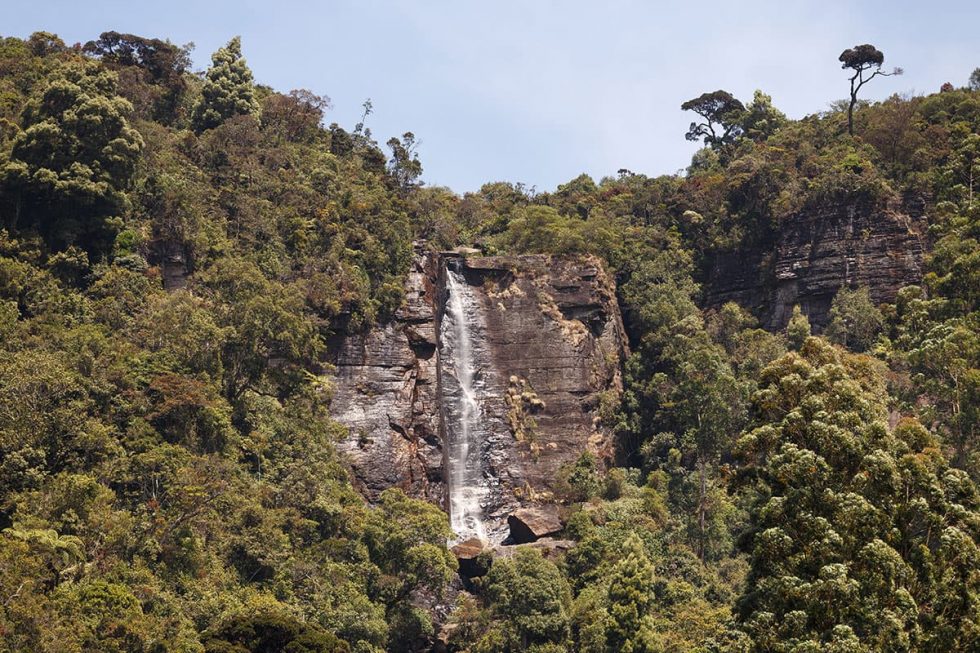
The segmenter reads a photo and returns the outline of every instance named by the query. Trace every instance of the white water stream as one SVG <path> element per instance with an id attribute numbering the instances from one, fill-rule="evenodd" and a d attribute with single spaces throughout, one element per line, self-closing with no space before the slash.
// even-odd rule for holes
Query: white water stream
<path id="1" fill-rule="evenodd" d="M 480 306 L 474 292 L 457 271 L 446 269 L 448 300 L 441 330 L 444 362 L 442 369 L 456 379 L 456 386 L 451 395 L 443 394 L 444 400 L 450 399 L 452 404 L 445 412 L 449 507 L 451 525 L 459 541 L 474 537 L 487 541 L 481 502 L 486 492 L 481 461 L 481 445 L 484 427 L 478 394 L 482 386 L 474 356 L 473 331 L 479 331 Z"/>

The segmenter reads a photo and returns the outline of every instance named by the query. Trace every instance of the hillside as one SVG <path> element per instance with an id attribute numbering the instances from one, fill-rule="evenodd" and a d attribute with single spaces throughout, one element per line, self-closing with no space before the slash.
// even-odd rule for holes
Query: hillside
<path id="1" fill-rule="evenodd" d="M 466 195 L 424 185 L 413 133 L 379 144 L 370 130 L 370 103 L 357 126 L 329 125 L 329 100 L 305 90 L 281 92 L 254 81 L 237 37 L 215 53 L 205 74 L 192 74 L 188 52 L 164 40 L 107 32 L 85 45 L 68 47 L 53 33 L 0 41 L 0 651 L 176 652 L 567 651 L 972 651 L 980 647 L 980 313 L 980 201 L 980 72 L 967 87 L 856 105 L 851 126 L 846 106 L 790 121 L 761 90 L 745 105 L 720 90 L 723 107 L 688 136 L 704 142 L 685 174 L 651 177 L 625 170 L 597 181 L 583 175 L 546 193 L 498 180 Z M 504 526 L 518 508 L 538 510 L 559 524 L 529 546 L 517 547 Z M 469 479 L 467 513 L 482 527 L 463 534 L 449 515 L 460 478 Z M 452 466 L 464 433 L 488 453 L 477 467 Z M 449 550 L 463 535 L 486 535 L 467 552 Z"/>

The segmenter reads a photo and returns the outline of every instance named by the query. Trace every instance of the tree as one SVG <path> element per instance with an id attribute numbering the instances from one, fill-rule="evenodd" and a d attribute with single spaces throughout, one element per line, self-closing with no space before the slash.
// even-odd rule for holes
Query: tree
<path id="1" fill-rule="evenodd" d="M 745 109 L 741 127 L 747 137 L 759 141 L 769 138 L 781 127 L 786 124 L 787 118 L 783 113 L 773 106 L 771 97 L 760 90 L 756 90 L 754 94 L 753 99 Z"/>
<path id="2" fill-rule="evenodd" d="M 393 137 L 386 143 L 393 153 L 388 165 L 388 171 L 395 184 L 402 192 L 406 193 L 422 184 L 418 180 L 422 173 L 422 166 L 417 153 L 418 142 L 413 132 L 406 132 L 400 141 Z"/>
<path id="3" fill-rule="evenodd" d="M 704 137 L 704 144 L 714 147 L 731 142 L 741 133 L 741 119 L 745 111 L 743 103 L 724 90 L 718 90 L 713 92 L 705 93 L 696 98 L 686 101 L 680 106 L 683 111 L 692 111 L 703 118 L 703 122 L 692 122 L 688 131 L 685 136 L 688 141 L 696 141 Z"/>
<path id="4" fill-rule="evenodd" d="M 4 200 L 0 207 L 8 226 L 37 230 L 54 249 L 64 249 L 75 243 L 98 257 L 108 252 L 118 228 L 120 216 L 127 204 L 126 191 L 130 185 L 143 144 L 142 137 L 128 124 L 127 115 L 131 109 L 130 103 L 116 94 L 116 76 L 93 61 L 74 61 L 56 69 L 39 95 L 25 106 L 22 115 L 24 130 L 15 137 L 8 162 L 0 167 L 0 186 Z"/>
<path id="5" fill-rule="evenodd" d="M 752 509 L 751 528 L 740 540 L 752 556 L 749 583 L 737 606 L 742 627 L 754 642 L 756 651 L 923 651 L 970 650 L 977 645 L 977 577 L 962 572 L 975 562 L 980 534 L 972 513 L 978 505 L 978 491 L 964 472 L 950 469 L 932 434 L 914 420 L 904 420 L 889 431 L 884 375 L 870 359 L 835 348 L 819 338 L 808 338 L 800 352 L 789 353 L 765 368 L 755 397 L 756 427 L 746 432 L 735 447 L 743 462 L 740 474 L 758 492 Z M 840 640 L 840 648 L 821 649 L 819 642 Z"/>
<path id="6" fill-rule="evenodd" d="M 31 34 L 27 42 L 28 47 L 33 55 L 38 57 L 42 57 L 63 52 L 68 49 L 62 39 L 55 34 L 43 31 L 39 31 Z"/>
<path id="7" fill-rule="evenodd" d="M 976 91 L 980 90 L 980 67 L 974 69 L 969 78 L 968 86 L 971 90 Z"/>
<path id="8" fill-rule="evenodd" d="M 848 107 L 848 133 L 853 136 L 853 111 L 856 104 L 858 93 L 863 86 L 877 76 L 885 76 L 902 75 L 903 69 L 895 67 L 891 73 L 883 72 L 881 68 L 884 61 L 884 56 L 882 52 L 870 44 L 863 44 L 844 50 L 838 58 L 842 65 L 842 69 L 850 69 L 854 72 L 850 79 L 850 101 Z"/>
<path id="9" fill-rule="evenodd" d="M 205 649 L 206 653 L 277 653 L 281 651 L 291 653 L 349 653 L 351 647 L 315 624 L 303 623 L 291 615 L 273 611 L 267 608 L 254 612 L 239 614 L 227 619 L 212 632 L 206 634 Z"/>
<path id="10" fill-rule="evenodd" d="M 624 544 L 623 556 L 612 570 L 608 594 L 609 607 L 608 612 L 611 618 L 611 623 L 607 633 L 607 642 L 610 651 L 617 651 L 625 653 L 646 653 L 653 650 L 651 633 L 648 624 L 653 595 L 654 569 L 646 554 L 642 542 L 634 532 L 626 540 Z"/>
<path id="11" fill-rule="evenodd" d="M 259 105 L 255 98 L 252 72 L 242 57 L 240 37 L 236 36 L 212 55 L 212 67 L 207 71 L 201 98 L 193 110 L 192 122 L 197 133 L 214 128 L 233 116 L 255 114 L 259 112 Z"/>
<path id="12" fill-rule="evenodd" d="M 486 579 L 486 591 L 494 617 L 500 620 L 497 627 L 492 629 L 489 638 L 504 640 L 489 646 L 483 642 L 476 649 L 512 652 L 535 650 L 549 651 L 548 645 L 562 645 L 569 635 L 571 595 L 567 582 L 554 564 L 543 558 L 539 550 L 520 548 L 512 559 L 497 559 Z"/>
<path id="13" fill-rule="evenodd" d="M 291 90 L 288 94 L 273 93 L 264 99 L 262 104 L 261 123 L 263 131 L 273 134 L 279 141 L 298 142 L 311 142 L 320 130 L 324 112 L 330 108 L 330 98 L 325 95 L 318 95 L 306 89 Z"/>
<path id="14" fill-rule="evenodd" d="M 854 351 L 861 352 L 865 351 L 873 345 L 884 324 L 883 314 L 874 304 L 866 287 L 855 289 L 841 288 L 835 296 L 830 309 L 830 319 L 826 334 L 831 341 L 846 346 Z"/>
<path id="15" fill-rule="evenodd" d="M 173 121 L 180 105 L 180 101 L 187 86 L 185 75 L 191 64 L 190 55 L 193 43 L 180 47 L 168 41 L 109 31 L 101 33 L 99 39 L 85 43 L 84 51 L 97 57 L 114 70 L 128 69 L 140 71 L 139 77 L 144 81 L 157 86 L 159 90 L 153 102 L 153 116 L 157 119 L 168 123 Z"/>
<path id="16" fill-rule="evenodd" d="M 802 313 L 799 305 L 794 305 L 792 314 L 787 327 L 787 339 L 792 349 L 798 351 L 803 345 L 805 341 L 811 334 L 811 326 L 806 315 Z"/>

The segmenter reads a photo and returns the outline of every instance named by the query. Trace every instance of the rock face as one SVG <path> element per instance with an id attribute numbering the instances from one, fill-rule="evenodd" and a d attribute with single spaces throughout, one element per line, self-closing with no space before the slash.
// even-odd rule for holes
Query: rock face
<path id="1" fill-rule="evenodd" d="M 332 413 L 350 432 L 339 448 L 348 456 L 358 484 L 370 498 L 393 485 L 448 508 L 446 438 L 455 436 L 458 387 L 455 368 L 449 358 L 459 347 L 439 340 L 453 337 L 440 328 L 446 311 L 448 265 L 464 283 L 481 320 L 472 353 L 479 403 L 478 494 L 488 540 L 501 541 L 507 533 L 506 518 L 514 510 L 551 499 L 559 469 L 589 449 L 603 459 L 611 455 L 611 443 L 598 417 L 600 402 L 621 392 L 621 365 L 626 353 L 626 340 L 612 282 L 595 259 L 539 256 L 467 257 L 454 253 L 420 254 L 408 279 L 405 304 L 392 323 L 342 341 L 335 350 L 336 386 Z"/>
<path id="2" fill-rule="evenodd" d="M 829 322 L 830 304 L 841 286 L 866 286 L 876 303 L 893 301 L 900 287 L 920 282 L 925 239 L 924 202 L 908 198 L 899 206 L 884 206 L 865 203 L 839 204 L 804 210 L 790 217 L 781 225 L 775 245 L 762 247 L 758 250 L 727 253 L 715 257 L 708 274 L 705 305 L 711 309 L 732 300 L 756 314 L 766 329 L 776 330 L 786 326 L 795 303 L 799 305 L 817 331 Z"/>
<path id="3" fill-rule="evenodd" d="M 550 538 L 543 538 L 532 543 L 516 545 L 499 545 L 493 548 L 494 557 L 504 559 L 513 558 L 519 550 L 526 548 L 537 549 L 546 559 L 557 559 L 575 547 L 577 543 L 573 540 L 558 540 Z"/>

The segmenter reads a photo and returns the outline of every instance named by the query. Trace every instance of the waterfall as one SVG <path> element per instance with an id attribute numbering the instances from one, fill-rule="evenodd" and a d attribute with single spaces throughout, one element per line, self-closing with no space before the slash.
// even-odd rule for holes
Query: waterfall
<path id="1" fill-rule="evenodd" d="M 478 299 L 464 278 L 450 266 L 446 271 L 448 299 L 440 331 L 443 405 L 446 437 L 446 463 L 448 475 L 449 511 L 452 529 L 460 541 L 474 537 L 486 541 L 482 501 L 486 494 L 486 487 L 481 459 L 481 446 L 485 429 L 479 396 L 483 383 L 475 356 L 474 339 L 482 336 L 481 312 Z"/>

